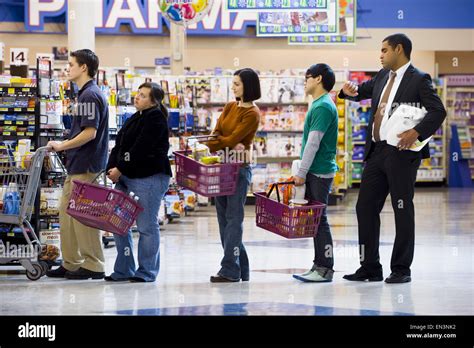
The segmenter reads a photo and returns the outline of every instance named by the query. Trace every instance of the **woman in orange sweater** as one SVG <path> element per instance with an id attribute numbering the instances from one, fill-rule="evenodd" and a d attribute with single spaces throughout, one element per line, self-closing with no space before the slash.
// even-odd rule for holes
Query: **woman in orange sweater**
<path id="1" fill-rule="evenodd" d="M 252 145 L 260 120 L 260 112 L 254 101 L 261 97 L 260 84 L 258 76 L 254 70 L 247 68 L 236 71 L 233 77 L 232 88 L 236 101 L 229 102 L 225 107 L 218 121 L 213 133 L 218 138 L 207 142 L 211 152 L 223 151 L 227 154 L 235 153 L 229 157 L 246 158 L 246 163 L 241 166 L 239 173 L 236 193 L 229 196 L 218 196 L 215 200 L 221 240 L 224 251 L 224 256 L 221 262 L 221 268 L 217 275 L 210 277 L 210 282 L 229 282 L 248 281 L 250 271 L 248 257 L 242 241 L 244 212 L 245 203 L 252 176 L 252 172 L 249 164 L 251 156 Z"/>

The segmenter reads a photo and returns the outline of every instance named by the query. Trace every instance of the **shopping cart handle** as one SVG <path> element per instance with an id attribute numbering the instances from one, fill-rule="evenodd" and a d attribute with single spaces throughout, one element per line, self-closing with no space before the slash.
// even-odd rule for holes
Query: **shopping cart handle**
<path id="1" fill-rule="evenodd" d="M 200 139 L 205 138 L 216 137 L 219 135 L 215 135 L 211 134 L 210 135 L 206 135 L 194 136 L 187 137 L 187 139 Z"/>
<path id="2" fill-rule="evenodd" d="M 50 146 L 41 146 L 43 147 L 39 147 L 35 150 L 38 151 L 50 151 L 54 149 Z"/>

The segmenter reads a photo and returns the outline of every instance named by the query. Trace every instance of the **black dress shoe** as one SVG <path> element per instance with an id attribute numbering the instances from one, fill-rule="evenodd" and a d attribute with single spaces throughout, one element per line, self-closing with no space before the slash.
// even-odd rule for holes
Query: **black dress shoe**
<path id="1" fill-rule="evenodd" d="M 91 271 L 81 267 L 79 270 L 73 272 L 69 271 L 65 273 L 65 278 L 73 280 L 78 280 L 97 279 L 103 279 L 106 273 L 102 272 L 97 272 Z"/>
<path id="2" fill-rule="evenodd" d="M 50 270 L 46 272 L 46 276 L 48 277 L 55 278 L 64 278 L 66 273 L 69 271 L 62 266 L 61 266 L 54 270 Z"/>
<path id="3" fill-rule="evenodd" d="M 129 280 L 131 282 L 146 282 L 146 280 L 142 278 L 138 277 L 130 277 Z"/>
<path id="4" fill-rule="evenodd" d="M 383 279 L 383 274 L 381 273 L 372 274 L 365 271 L 360 268 L 353 274 L 345 275 L 344 274 L 343 278 L 350 281 L 364 281 L 368 280 L 369 282 L 382 281 Z"/>
<path id="5" fill-rule="evenodd" d="M 411 278 L 410 276 L 399 273 L 391 273 L 389 277 L 385 279 L 385 282 L 388 283 L 404 283 L 411 282 Z"/>
<path id="6" fill-rule="evenodd" d="M 219 275 L 215 275 L 217 276 L 211 276 L 210 278 L 210 282 L 213 283 L 222 283 L 235 282 L 239 282 L 239 280 L 232 280 Z"/>
<path id="7" fill-rule="evenodd" d="M 105 281 L 118 282 L 122 282 L 127 281 L 131 278 L 121 278 L 115 279 L 110 276 L 105 276 L 104 279 Z"/>

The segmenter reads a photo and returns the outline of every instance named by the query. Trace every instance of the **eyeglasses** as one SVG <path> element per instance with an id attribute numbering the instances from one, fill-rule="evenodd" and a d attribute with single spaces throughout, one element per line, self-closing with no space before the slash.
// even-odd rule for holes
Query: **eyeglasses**
<path id="1" fill-rule="evenodd" d="M 305 83 L 308 79 L 313 78 L 315 77 L 311 76 L 305 76 Z"/>

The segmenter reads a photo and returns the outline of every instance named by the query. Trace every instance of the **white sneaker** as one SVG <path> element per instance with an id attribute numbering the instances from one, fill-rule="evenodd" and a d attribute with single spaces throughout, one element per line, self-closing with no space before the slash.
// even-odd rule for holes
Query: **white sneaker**
<path id="1" fill-rule="evenodd" d="M 333 280 L 331 279 L 327 279 L 322 276 L 316 271 L 312 271 L 308 274 L 297 275 L 293 275 L 293 278 L 305 282 L 330 282 Z"/>
<path id="2" fill-rule="evenodd" d="M 293 276 L 306 276 L 313 272 L 313 270 L 311 269 L 301 274 L 296 274 Z"/>

